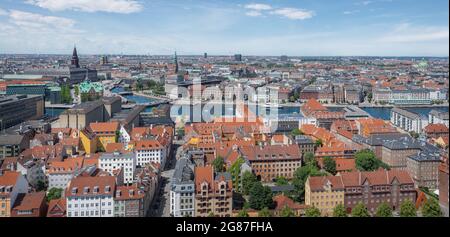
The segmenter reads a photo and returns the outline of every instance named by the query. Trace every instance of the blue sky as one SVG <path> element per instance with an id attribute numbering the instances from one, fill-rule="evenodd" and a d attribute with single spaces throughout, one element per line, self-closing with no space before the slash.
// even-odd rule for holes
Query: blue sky
<path id="1" fill-rule="evenodd" d="M 176 50 L 181 54 L 226 54 L 312 56 L 448 56 L 449 48 L 449 0 L 443 0 L 259 0 L 254 1 L 222 0 L 0 0 L 0 53 L 70 53 L 74 43 L 81 54 L 170 54 Z"/>

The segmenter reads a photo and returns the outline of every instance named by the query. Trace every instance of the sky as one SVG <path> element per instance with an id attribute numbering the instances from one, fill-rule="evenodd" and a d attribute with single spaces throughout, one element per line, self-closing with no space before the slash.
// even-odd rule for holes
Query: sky
<path id="1" fill-rule="evenodd" d="M 237 54 L 261 56 L 277 56 L 281 55 L 296 56 L 449 56 L 449 0 L 266 0 L 245 1 L 241 0 L 0 0 L 0 53 L 70 54 L 75 44 L 80 54 L 135 54 L 168 55 L 176 51 L 180 54 L 189 54 L 230 55 Z"/>

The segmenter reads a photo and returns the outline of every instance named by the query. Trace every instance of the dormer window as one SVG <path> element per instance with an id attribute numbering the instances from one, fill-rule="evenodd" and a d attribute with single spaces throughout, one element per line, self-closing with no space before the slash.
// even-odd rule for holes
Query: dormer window
<path id="1" fill-rule="evenodd" d="M 109 193 L 111 191 L 111 187 L 109 185 L 105 187 L 105 193 Z"/>
<path id="2" fill-rule="evenodd" d="M 84 191 L 83 189 L 84 193 L 84 194 L 88 194 L 90 189 L 88 188 L 90 187 L 84 187 Z"/>
<path id="3" fill-rule="evenodd" d="M 95 186 L 93 190 L 94 194 L 97 194 L 99 191 L 99 187 L 97 186 Z"/>
<path id="4" fill-rule="evenodd" d="M 77 188 L 75 187 L 73 188 L 72 189 L 72 193 L 71 191 L 72 195 L 78 194 L 77 193 Z"/>
<path id="5" fill-rule="evenodd" d="M 117 190 L 116 195 L 117 197 L 121 197 L 121 190 Z"/>
<path id="6" fill-rule="evenodd" d="M 130 196 L 134 196 L 134 190 L 129 190 L 129 194 Z"/>

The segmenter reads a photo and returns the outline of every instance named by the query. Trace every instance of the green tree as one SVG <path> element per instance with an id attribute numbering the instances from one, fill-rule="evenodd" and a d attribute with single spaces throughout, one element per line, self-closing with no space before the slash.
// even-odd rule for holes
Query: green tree
<path id="1" fill-rule="evenodd" d="M 414 203 L 410 200 L 408 199 L 403 202 L 400 207 L 400 216 L 403 217 L 415 217 L 417 216 L 417 212 Z"/>
<path id="2" fill-rule="evenodd" d="M 315 147 L 317 148 L 318 147 L 322 147 L 323 146 L 323 142 L 322 139 L 319 139 L 315 141 Z"/>
<path id="3" fill-rule="evenodd" d="M 251 209 L 260 210 L 266 207 L 268 208 L 272 206 L 273 200 L 273 196 L 272 192 L 270 188 L 266 186 L 263 186 L 260 182 L 256 182 L 250 190 L 250 199 L 249 201 Z"/>
<path id="4" fill-rule="evenodd" d="M 323 163 L 325 171 L 326 171 L 334 175 L 337 173 L 336 168 L 336 161 L 330 157 L 325 157 L 323 161 Z"/>
<path id="5" fill-rule="evenodd" d="M 281 217 L 295 217 L 295 213 L 294 212 L 291 208 L 286 205 L 281 211 L 280 216 Z"/>
<path id="6" fill-rule="evenodd" d="M 441 209 L 437 200 L 431 197 L 430 197 L 425 203 L 422 208 L 422 215 L 425 217 L 442 217 L 442 213 Z"/>
<path id="7" fill-rule="evenodd" d="M 379 205 L 376 211 L 376 217 L 392 217 L 393 215 L 392 210 L 389 204 L 385 202 L 383 202 L 383 203 Z"/>
<path id="8" fill-rule="evenodd" d="M 250 191 L 254 184 L 258 182 L 257 178 L 253 173 L 249 171 L 245 171 L 242 175 L 242 193 L 245 195 L 249 195 L 250 193 Z"/>
<path id="9" fill-rule="evenodd" d="M 225 163 L 223 158 L 219 156 L 220 157 L 218 157 L 214 160 L 212 164 L 213 164 L 214 170 L 216 172 L 223 172 L 225 168 Z"/>
<path id="10" fill-rule="evenodd" d="M 305 212 L 305 216 L 308 217 L 321 217 L 321 213 L 319 209 L 316 207 L 312 206 L 312 207 L 307 208 Z"/>
<path id="11" fill-rule="evenodd" d="M 373 94 L 371 91 L 368 95 L 368 99 L 369 103 L 371 103 L 373 98 Z"/>
<path id="12" fill-rule="evenodd" d="M 333 210 L 333 217 L 346 217 L 348 216 L 344 206 L 343 204 L 339 204 L 335 206 Z"/>
<path id="13" fill-rule="evenodd" d="M 207 217 L 215 217 L 214 213 L 212 211 L 210 212 L 209 212 Z"/>
<path id="14" fill-rule="evenodd" d="M 46 183 L 42 180 L 38 180 L 36 186 L 36 191 L 42 191 L 46 190 L 47 186 L 46 188 Z"/>
<path id="15" fill-rule="evenodd" d="M 359 202 L 353 209 L 351 215 L 352 213 L 352 217 L 370 217 L 370 215 L 365 205 L 361 202 Z"/>
<path id="16" fill-rule="evenodd" d="M 272 215 L 268 208 L 266 207 L 264 208 L 260 211 L 258 213 L 258 217 L 271 217 Z"/>
<path id="17" fill-rule="evenodd" d="M 276 180 L 276 184 L 277 186 L 281 186 L 288 185 L 289 184 L 288 180 L 284 177 L 277 177 Z"/>
<path id="18" fill-rule="evenodd" d="M 61 198 L 63 190 L 64 189 L 58 188 L 51 188 L 48 192 L 47 197 L 47 201 L 48 201 Z"/>
<path id="19" fill-rule="evenodd" d="M 410 134 L 410 136 L 416 139 L 418 139 L 420 135 L 417 133 L 413 131 L 411 131 Z"/>
<path id="20" fill-rule="evenodd" d="M 312 164 L 316 165 L 316 161 L 313 153 L 311 152 L 306 152 L 304 155 L 304 160 L 305 164 Z"/>
<path id="21" fill-rule="evenodd" d="M 295 136 L 304 135 L 304 133 L 298 128 L 296 128 L 291 131 L 291 135 L 295 137 Z"/>
<path id="22" fill-rule="evenodd" d="M 361 171 L 374 171 L 380 169 L 378 168 L 390 169 L 387 165 L 377 158 L 376 157 L 374 152 L 370 150 L 366 149 L 367 150 L 362 150 L 358 151 L 355 155 L 355 158 L 356 168 Z"/>
<path id="23" fill-rule="evenodd" d="M 241 209 L 243 210 L 240 210 L 237 216 L 238 217 L 249 217 L 249 215 L 246 209 Z"/>
<path id="24" fill-rule="evenodd" d="M 87 93 L 81 93 L 81 102 L 86 102 L 90 100 L 89 94 Z"/>
<path id="25" fill-rule="evenodd" d="M 319 171 L 319 169 L 314 165 L 310 163 L 306 165 L 299 168 L 294 172 L 294 176 L 292 180 L 292 184 L 294 187 L 297 201 L 302 201 L 304 198 L 305 184 L 309 176 L 326 176 L 327 174 L 323 172 Z"/>
<path id="26" fill-rule="evenodd" d="M 75 96 L 78 96 L 79 94 L 79 87 L 80 86 L 76 85 L 74 87 L 74 92 Z"/>
<path id="27" fill-rule="evenodd" d="M 245 161 L 242 157 L 240 157 L 230 166 L 229 171 L 231 175 L 234 189 L 235 190 L 238 192 L 240 192 L 240 185 L 239 185 L 241 182 L 240 177 L 241 169 L 241 165 L 246 162 Z"/>

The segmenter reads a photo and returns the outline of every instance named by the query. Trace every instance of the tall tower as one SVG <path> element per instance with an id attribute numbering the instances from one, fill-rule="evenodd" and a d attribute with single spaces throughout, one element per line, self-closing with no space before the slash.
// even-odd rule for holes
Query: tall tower
<path id="1" fill-rule="evenodd" d="M 76 68 L 80 68 L 78 55 L 77 54 L 77 50 L 75 45 L 74 47 L 73 54 L 71 62 L 71 66 Z"/>
<path id="2" fill-rule="evenodd" d="M 175 69 L 175 73 L 178 74 L 179 70 L 178 60 L 177 56 L 177 52 L 175 52 L 174 59 Z"/>

